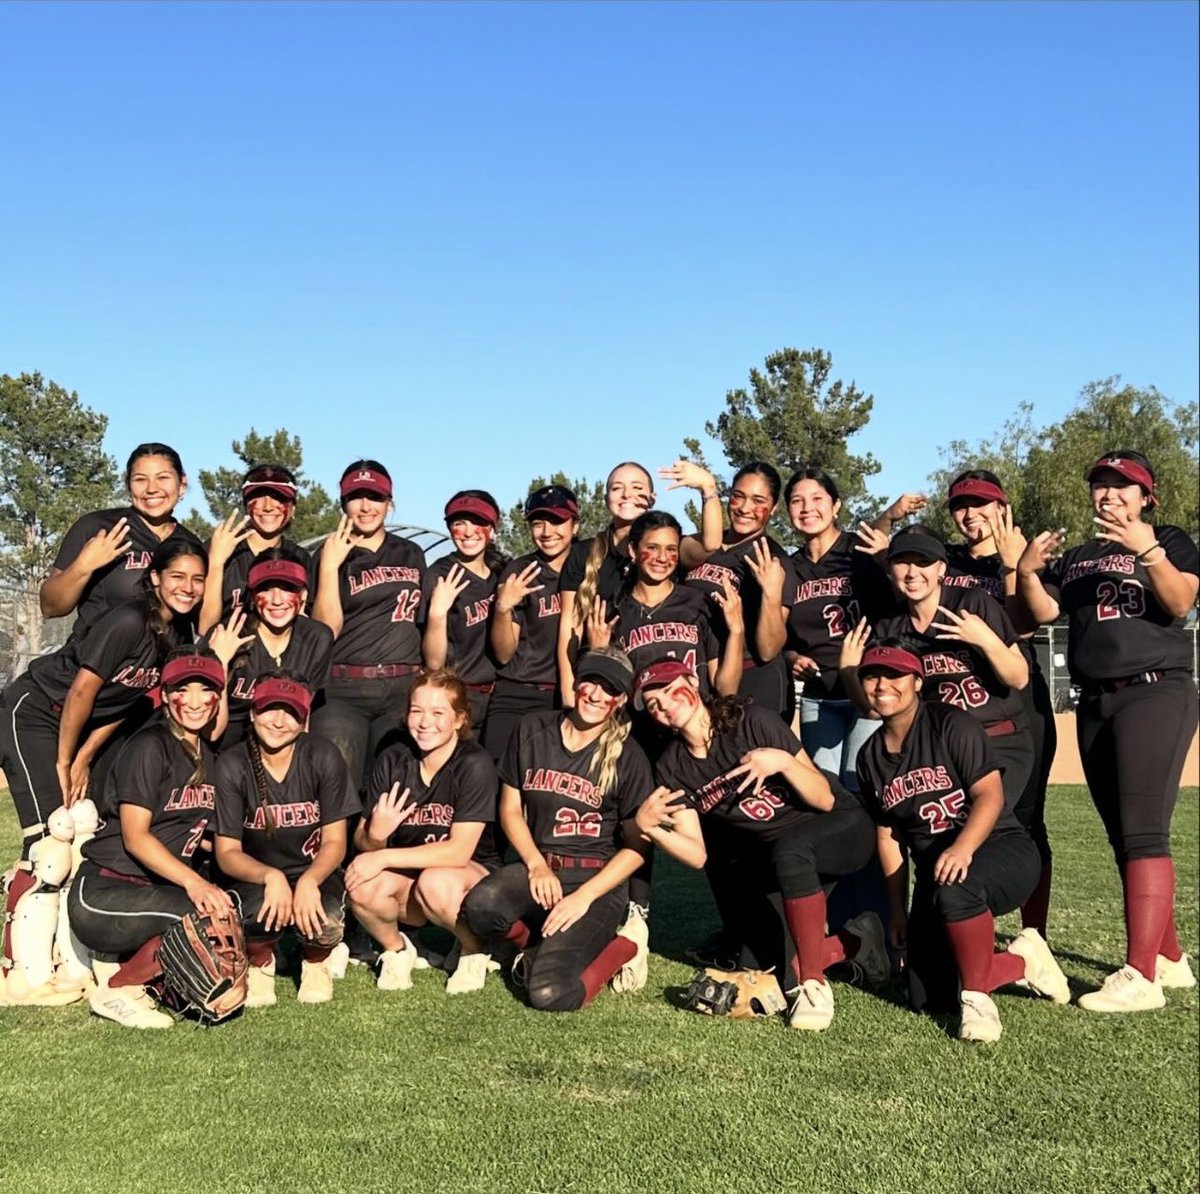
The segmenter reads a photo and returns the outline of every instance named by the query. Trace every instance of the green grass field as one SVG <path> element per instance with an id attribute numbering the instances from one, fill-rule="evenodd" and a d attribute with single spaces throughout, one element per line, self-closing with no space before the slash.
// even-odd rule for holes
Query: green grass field
<path id="1" fill-rule="evenodd" d="M 481 995 L 446 998 L 440 972 L 418 972 L 414 991 L 384 996 L 362 968 L 352 968 L 331 1006 L 304 1008 L 280 985 L 280 1004 L 210 1031 L 182 1022 L 166 1033 L 134 1033 L 89 1016 L 85 1008 L 0 1010 L 0 1189 L 20 1194 L 277 1191 L 571 1191 L 1056 1192 L 1184 1192 L 1198 1189 L 1198 1004 L 1196 991 L 1170 992 L 1165 1011 L 1106 1019 L 1016 993 L 998 996 L 1006 1036 L 996 1047 L 960 1045 L 948 1026 L 848 986 L 836 986 L 837 1019 L 824 1035 L 789 1032 L 782 1022 L 713 1021 L 676 1008 L 671 999 L 692 968 L 666 959 L 714 927 L 703 879 L 660 862 L 657 870 L 650 983 L 637 997 L 604 993 L 585 1012 L 560 1016 L 531 1012 L 494 977 Z M 1084 789 L 1056 788 L 1048 809 L 1057 865 L 1051 939 L 1077 993 L 1092 988 L 1121 958 L 1120 894 L 1114 870 Z M 1181 932 L 1189 952 L 1197 953 L 1197 791 L 1184 791 L 1175 819 Z M 0 855 L 13 856 L 17 828 L 6 800 L 0 822 Z"/>

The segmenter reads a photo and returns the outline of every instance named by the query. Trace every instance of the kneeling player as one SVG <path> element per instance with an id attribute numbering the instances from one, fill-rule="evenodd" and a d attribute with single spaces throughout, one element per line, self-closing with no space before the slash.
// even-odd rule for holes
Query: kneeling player
<path id="1" fill-rule="evenodd" d="M 297 1000 L 308 1004 L 332 1000 L 333 986 L 328 957 L 343 935 L 345 888 L 341 866 L 347 847 L 347 820 L 361 808 L 342 755 L 329 741 L 305 733 L 313 695 L 289 673 L 272 673 L 258 679 L 251 707 L 252 732 L 242 744 L 221 755 L 217 765 L 216 860 L 241 900 L 250 966 L 248 1006 L 269 1006 L 276 1003 L 274 946 L 286 928 L 294 927 L 302 947 L 302 976 Z"/>
<path id="2" fill-rule="evenodd" d="M 520 859 L 477 884 L 462 906 L 470 930 L 485 941 L 507 940 L 525 953 L 516 972 L 523 978 L 531 1005 L 542 1010 L 575 1010 L 587 1004 L 607 982 L 624 969 L 645 960 L 645 921 L 636 917 L 613 938 L 626 915 L 628 878 L 639 868 L 649 847 L 632 818 L 653 787 L 649 765 L 642 750 L 630 738 L 626 707 L 633 683 L 632 665 L 622 651 L 606 648 L 588 652 L 576 663 L 573 709 L 527 714 L 513 735 L 501 767 L 500 824 Z"/>
<path id="3" fill-rule="evenodd" d="M 375 797 L 356 831 L 355 845 L 359 852 L 346 871 L 347 893 L 353 914 L 382 947 L 376 985 L 382 990 L 408 990 L 417 951 L 400 926 L 417 927 L 429 921 L 456 934 L 461 958 L 445 989 L 450 995 L 482 989 L 491 960 L 479 939 L 458 916 L 466 894 L 499 865 L 494 836 L 498 782 L 495 766 L 485 748 L 470 739 L 471 704 L 464 683 L 452 670 L 422 672 L 410 690 L 406 723 L 410 740 L 387 746 L 376 761 L 369 790 Z"/>
<path id="4" fill-rule="evenodd" d="M 990 992 L 1017 981 L 1060 1004 L 1070 1001 L 1068 982 L 1037 929 L 1025 928 L 1004 952 L 995 952 L 994 916 L 1020 908 L 1040 880 L 1041 864 L 1037 848 L 1005 802 L 1000 773 L 988 736 L 973 718 L 949 705 L 921 702 L 922 662 L 897 640 L 884 640 L 863 652 L 856 672 L 867 702 L 884 727 L 863 746 L 857 765 L 863 799 L 878 824 L 878 849 L 891 903 L 890 934 L 897 949 L 909 945 L 904 856 L 910 854 L 916 879 L 912 899 L 912 924 L 925 923 L 931 942 L 943 925 L 961 982 L 961 1040 L 995 1041 L 1001 1036 L 1001 1022 Z M 843 667 L 862 650 L 865 626 L 851 633 L 842 654 Z"/>
<path id="5" fill-rule="evenodd" d="M 229 914 L 231 897 L 194 870 L 195 855 L 213 815 L 215 763 L 204 736 L 215 723 L 225 682 L 224 667 L 213 653 L 188 649 L 169 658 L 161 671 L 164 717 L 140 730 L 122 750 L 107 780 L 102 808 L 104 820 L 94 838 L 84 847 L 82 864 L 68 895 L 69 922 L 78 939 L 95 952 L 93 968 L 97 986 L 88 999 L 93 1012 L 130 1028 L 169 1028 L 174 1020 L 156 1009 L 144 985 L 162 972 L 155 956 L 164 932 L 194 909 L 203 914 Z"/>

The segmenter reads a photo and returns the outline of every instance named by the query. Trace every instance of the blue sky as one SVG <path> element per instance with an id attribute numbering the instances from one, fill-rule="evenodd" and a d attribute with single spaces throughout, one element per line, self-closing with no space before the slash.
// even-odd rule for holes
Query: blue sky
<path id="1" fill-rule="evenodd" d="M 830 350 L 836 374 L 876 395 L 875 417 L 855 444 L 885 462 L 878 493 L 919 485 L 949 438 L 988 435 L 1025 399 L 1044 423 L 1067 411 L 1085 382 L 1117 373 L 1183 402 L 1197 398 L 1197 5 L 1185 4 L 375 4 L 1 5 L 4 285 L 0 289 L 0 371 L 41 370 L 111 417 L 107 447 L 120 458 L 142 438 L 175 443 L 191 470 L 231 462 L 230 439 L 283 425 L 303 438 L 308 471 L 332 487 L 345 464 L 362 453 L 382 458 L 397 479 L 397 516 L 433 526 L 453 489 L 480 484 L 510 504 L 536 472 L 602 475 L 619 459 L 665 464 L 771 350 L 790 345 Z"/>

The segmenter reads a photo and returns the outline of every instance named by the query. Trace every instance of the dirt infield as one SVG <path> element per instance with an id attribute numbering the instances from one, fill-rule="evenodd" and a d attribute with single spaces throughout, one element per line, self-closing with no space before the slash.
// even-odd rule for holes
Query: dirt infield
<path id="1" fill-rule="evenodd" d="M 1085 782 L 1077 748 L 1074 713 L 1056 714 L 1058 746 L 1050 777 L 1050 784 L 1081 784 Z M 1182 780 L 1182 786 L 1200 786 L 1200 734 L 1192 742 L 1185 765 Z"/>

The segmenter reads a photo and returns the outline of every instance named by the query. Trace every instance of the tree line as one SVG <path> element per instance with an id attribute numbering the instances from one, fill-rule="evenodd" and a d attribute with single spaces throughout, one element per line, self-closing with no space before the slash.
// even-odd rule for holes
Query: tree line
<path id="1" fill-rule="evenodd" d="M 922 482 L 915 476 L 907 487 L 940 497 L 953 477 L 967 468 L 988 468 L 999 475 L 1010 497 L 1016 521 L 1029 533 L 1065 526 L 1070 542 L 1092 534 L 1091 511 L 1081 492 L 1085 470 L 1105 449 L 1126 448 L 1143 452 L 1155 463 L 1161 496 L 1160 518 L 1200 538 L 1200 490 L 1197 485 L 1197 403 L 1175 404 L 1153 387 L 1138 388 L 1111 377 L 1085 384 L 1073 409 L 1060 421 L 1041 427 L 1033 404 L 1023 400 L 993 434 L 977 441 L 953 439 L 939 448 L 940 465 Z M 84 405 L 77 393 L 36 372 L 0 376 L 0 584 L 14 594 L 14 626 L 0 625 L 0 649 L 22 623 L 36 651 L 41 641 L 37 590 L 52 564 L 58 542 L 75 519 L 88 511 L 125 503 L 117 462 L 102 447 L 108 417 Z M 882 467 L 872 454 L 852 451 L 852 442 L 869 423 L 875 398 L 834 375 L 832 355 L 820 349 L 784 348 L 750 371 L 747 385 L 726 391 L 723 408 L 703 429 L 721 450 L 728 471 L 752 460 L 768 460 L 785 477 L 804 465 L 819 465 L 835 478 L 842 494 L 845 524 L 873 516 L 897 495 L 872 494 L 869 483 Z M 197 473 L 208 515 L 193 512 L 186 524 L 202 537 L 240 505 L 240 482 L 244 471 L 263 462 L 284 465 L 297 476 L 299 493 L 292 535 L 301 542 L 334 529 L 340 513 L 336 497 L 304 474 L 301 438 L 282 429 L 263 435 L 253 428 L 231 444 L 232 461 Z M 529 491 L 548 483 L 567 484 L 580 498 L 582 534 L 593 534 L 607 522 L 603 481 L 559 473 L 530 480 Z M 503 514 L 498 545 L 512 556 L 532 550 L 519 502 Z M 933 500 L 922 518 L 947 535 L 953 527 L 942 502 Z M 783 543 L 797 542 L 784 511 L 778 512 L 772 532 Z M 683 453 L 708 467 L 698 436 L 683 440 Z"/>

